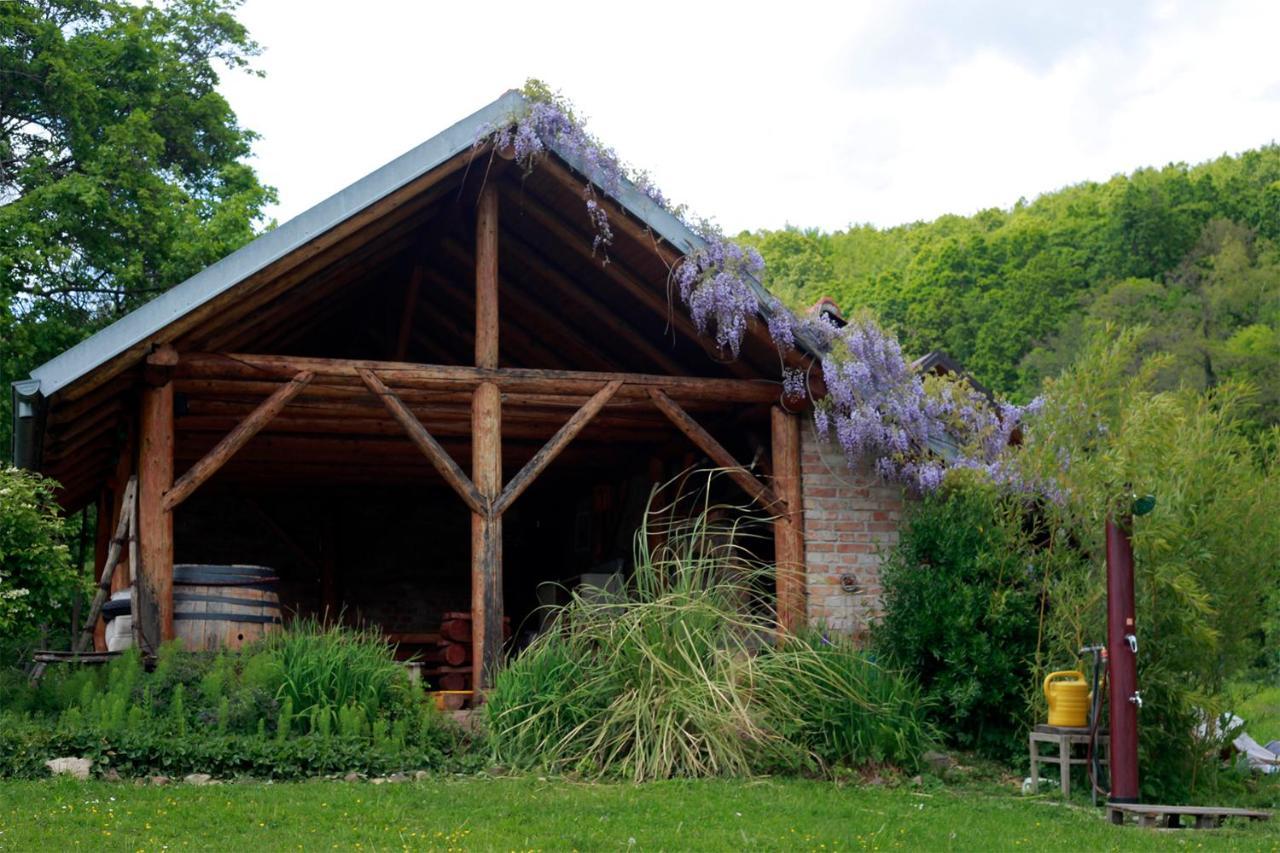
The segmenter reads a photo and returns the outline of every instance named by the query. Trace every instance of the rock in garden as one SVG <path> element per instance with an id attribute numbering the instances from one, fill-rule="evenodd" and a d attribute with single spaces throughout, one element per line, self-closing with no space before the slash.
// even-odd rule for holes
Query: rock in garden
<path id="1" fill-rule="evenodd" d="M 210 783 L 212 778 L 209 774 L 199 773 L 193 773 L 184 777 L 184 782 L 188 784 L 200 786 L 206 785 Z"/>
<path id="2" fill-rule="evenodd" d="M 430 775 L 428 771 L 422 770 L 418 770 L 414 772 L 413 777 L 415 781 L 423 781 L 427 779 Z"/>
<path id="3" fill-rule="evenodd" d="M 353 771 L 348 773 L 342 777 L 344 781 L 349 783 L 354 782 L 360 781 L 362 777 L 359 773 Z"/>
<path id="4" fill-rule="evenodd" d="M 387 783 L 390 780 L 386 777 L 376 777 L 370 779 L 368 783 L 375 785 L 379 785 Z"/>
<path id="5" fill-rule="evenodd" d="M 393 783 L 401 783 L 409 781 L 409 776 L 404 773 L 396 772 L 387 777 L 387 781 Z"/>
<path id="6" fill-rule="evenodd" d="M 956 764 L 949 755 L 936 751 L 928 751 L 923 754 L 922 759 L 935 773 L 942 773 Z"/>
<path id="7" fill-rule="evenodd" d="M 64 757 L 49 760 L 44 763 L 53 775 L 69 775 L 77 779 L 84 780 L 89 778 L 92 762 L 89 758 Z"/>
<path id="8" fill-rule="evenodd" d="M 151 776 L 149 780 L 150 784 L 156 786 L 161 786 L 168 785 L 171 781 L 168 776 L 161 775 Z"/>
<path id="9" fill-rule="evenodd" d="M 115 768 L 108 768 L 102 775 L 102 780 L 110 782 L 119 782 L 123 780 L 119 773 Z"/>

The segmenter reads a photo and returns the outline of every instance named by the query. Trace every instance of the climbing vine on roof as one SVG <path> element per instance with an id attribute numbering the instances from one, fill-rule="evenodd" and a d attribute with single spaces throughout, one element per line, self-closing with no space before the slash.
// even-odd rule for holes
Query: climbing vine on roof
<path id="1" fill-rule="evenodd" d="M 1010 438 L 1040 406 L 1039 399 L 1026 406 L 990 401 L 963 379 L 920 375 L 906 363 L 897 340 L 869 314 L 860 314 L 841 328 L 823 317 L 799 319 L 759 285 L 767 270 L 759 252 L 728 239 L 712 221 L 693 218 L 683 206 L 672 205 L 646 174 L 627 168 L 614 151 L 587 132 L 568 101 L 539 81 L 529 81 L 522 91 L 527 103 L 520 111 L 477 135 L 476 146 L 491 142 L 495 151 L 507 151 L 528 174 L 552 148 L 586 176 L 581 192 L 593 237 L 593 249 L 606 264 L 614 235 L 598 191 L 616 197 L 628 183 L 695 233 L 703 244 L 687 254 L 671 269 L 671 280 L 699 332 L 712 338 L 728 356 L 737 357 L 752 317 L 762 316 L 780 356 L 795 351 L 799 330 L 818 347 L 805 352 L 813 361 L 809 373 L 783 365 L 783 398 L 793 399 L 809 392 L 812 371 L 820 373 L 827 393 L 812 401 L 816 432 L 839 443 L 851 467 L 869 459 L 882 479 L 902 483 L 920 494 L 938 489 L 949 470 L 972 469 L 1009 488 L 1054 496 L 1052 484 L 1024 483 L 1009 457 Z"/>

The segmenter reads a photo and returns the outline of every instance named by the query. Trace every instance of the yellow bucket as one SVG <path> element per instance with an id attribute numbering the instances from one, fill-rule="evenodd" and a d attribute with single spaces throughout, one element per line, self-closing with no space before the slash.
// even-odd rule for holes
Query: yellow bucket
<path id="1" fill-rule="evenodd" d="M 1048 675 L 1044 682 L 1044 692 L 1049 706 L 1048 724 L 1055 727 L 1072 728 L 1085 728 L 1088 723 L 1088 714 L 1091 695 L 1084 675 L 1078 671 L 1058 671 Z"/>

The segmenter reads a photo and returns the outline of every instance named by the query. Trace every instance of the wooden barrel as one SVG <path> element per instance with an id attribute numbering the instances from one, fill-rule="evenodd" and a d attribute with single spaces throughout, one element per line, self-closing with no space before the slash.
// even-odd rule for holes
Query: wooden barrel
<path id="1" fill-rule="evenodd" d="M 174 568 L 174 632 L 188 650 L 236 649 L 280 628 L 282 621 L 278 595 L 276 589 L 278 579 L 272 569 L 258 566 L 233 565 L 177 564 Z"/>

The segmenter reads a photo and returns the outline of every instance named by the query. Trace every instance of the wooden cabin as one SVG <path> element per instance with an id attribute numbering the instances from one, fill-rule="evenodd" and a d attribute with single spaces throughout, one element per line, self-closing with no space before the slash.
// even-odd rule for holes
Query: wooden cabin
<path id="1" fill-rule="evenodd" d="M 483 133 L 526 105 L 513 91 L 470 117 L 175 287 L 47 363 L 15 386 L 15 461 L 60 481 L 60 501 L 69 512 L 97 503 L 99 569 L 123 505 L 124 484 L 138 478 L 136 564 L 116 574 L 117 588 L 135 580 L 153 638 L 172 638 L 174 563 L 255 563 L 277 569 L 287 612 L 354 615 L 396 637 L 436 631 L 445 613 L 470 612 L 474 671 L 488 678 L 502 651 L 504 613 L 517 626 L 539 603 L 539 584 L 572 579 L 624 561 L 651 487 L 693 464 L 732 468 L 735 486 L 777 517 L 769 559 L 777 559 L 777 608 L 784 628 L 812 622 L 857 633 L 878 597 L 877 548 L 895 536 L 899 491 L 848 469 L 839 451 L 821 447 L 802 408 L 782 398 L 780 356 L 761 321 L 753 322 L 738 358 L 729 359 L 695 329 L 668 280 L 672 265 L 702 244 L 697 236 L 629 183 L 603 200 L 615 236 L 604 261 L 583 208 L 583 165 L 553 147 L 530 173 L 475 142 Z M 787 358 L 804 367 L 814 355 L 803 344 Z"/>

